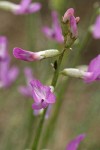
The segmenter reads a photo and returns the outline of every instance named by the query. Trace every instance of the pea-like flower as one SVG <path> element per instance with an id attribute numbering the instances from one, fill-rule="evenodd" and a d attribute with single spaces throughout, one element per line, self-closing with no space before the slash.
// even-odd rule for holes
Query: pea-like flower
<path id="1" fill-rule="evenodd" d="M 84 81 L 88 83 L 92 82 L 96 80 L 100 80 L 100 54 L 92 60 L 91 61 L 88 67 L 88 69 L 86 73 L 90 73 L 90 75 L 85 77 L 84 80 Z"/>
<path id="2" fill-rule="evenodd" d="M 87 71 L 82 70 L 80 69 L 72 68 L 68 68 L 64 69 L 61 73 L 64 75 L 65 75 L 78 78 L 82 78 L 86 83 L 90 83 L 96 80 L 100 80 L 100 54 L 92 60 L 91 61 L 88 66 L 87 69 Z"/>
<path id="3" fill-rule="evenodd" d="M 66 150 L 77 150 L 81 141 L 83 141 L 85 137 L 85 134 L 81 134 L 78 136 L 70 142 L 69 143 L 66 148 Z"/>
<path id="4" fill-rule="evenodd" d="M 44 26 L 42 30 L 43 32 L 47 37 L 56 41 L 59 43 L 63 43 L 64 39 L 62 33 L 61 27 L 59 22 L 57 12 L 55 11 L 53 11 L 51 15 L 52 15 L 52 28 L 48 27 L 49 26 Z"/>
<path id="5" fill-rule="evenodd" d="M 73 8 L 69 8 L 65 13 L 62 19 L 62 22 L 65 24 L 67 24 L 69 21 L 70 31 L 72 35 L 72 38 L 77 38 L 78 34 L 77 23 L 79 22 L 80 18 L 79 17 L 75 17 L 74 14 L 74 9 Z M 67 29 L 64 29 L 65 31 L 64 30 L 65 34 Z"/>
<path id="6" fill-rule="evenodd" d="M 92 33 L 94 38 L 96 39 L 100 39 L 100 15 L 98 16 L 97 16 L 96 20 L 92 28 Z"/>
<path id="7" fill-rule="evenodd" d="M 0 88 L 5 88 L 11 85 L 13 81 L 14 82 L 16 79 L 18 75 L 19 71 L 19 69 L 15 66 L 14 66 L 10 68 L 10 57 L 8 53 L 7 44 L 7 38 L 3 36 L 1 36 L 0 39 Z"/>
<path id="8" fill-rule="evenodd" d="M 32 108 L 37 110 L 48 107 L 50 103 L 51 104 L 55 103 L 55 100 L 56 98 L 52 91 L 50 87 L 48 86 L 43 85 L 39 80 L 34 79 L 34 80 L 30 82 L 30 83 L 32 87 L 33 98 L 35 103 L 33 103 Z"/>
<path id="9" fill-rule="evenodd" d="M 5 1 L 0 1 L 0 8 L 6 10 L 10 11 L 15 14 L 17 15 L 24 14 L 34 13 L 40 10 L 41 8 L 41 4 L 38 2 L 36 2 L 32 3 L 32 0 L 21 0 L 20 4 L 15 4 L 11 2 Z"/>
<path id="10" fill-rule="evenodd" d="M 13 53 L 14 57 L 16 57 L 18 59 L 26 61 L 36 61 L 50 57 L 53 57 L 59 55 L 60 53 L 58 50 L 54 49 L 47 50 L 43 51 L 35 52 L 27 51 L 17 47 L 13 49 Z"/>

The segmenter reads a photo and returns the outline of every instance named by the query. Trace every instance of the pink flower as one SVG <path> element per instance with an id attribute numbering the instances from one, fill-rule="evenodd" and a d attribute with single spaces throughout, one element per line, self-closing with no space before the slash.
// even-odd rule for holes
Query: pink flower
<path id="1" fill-rule="evenodd" d="M 39 80 L 34 79 L 34 80 L 30 82 L 32 87 L 33 98 L 35 102 L 34 104 L 33 102 L 32 108 L 37 110 L 48 107 L 50 105 L 48 104 L 52 104 L 55 103 L 55 99 L 56 99 L 54 94 L 51 92 L 51 88 L 48 86 L 43 85 Z"/>
<path id="2" fill-rule="evenodd" d="M 64 39 L 62 33 L 60 25 L 58 18 L 57 12 L 55 11 L 53 11 L 52 14 L 52 28 L 46 27 L 48 26 L 43 27 L 43 29 L 42 30 L 47 37 L 52 39 L 60 43 L 63 43 Z"/>
<path id="3" fill-rule="evenodd" d="M 16 79 L 19 73 L 19 69 L 18 68 L 14 66 L 10 68 L 10 58 L 8 58 L 10 57 L 6 58 L 6 60 L 2 61 L 0 61 L 0 87 L 2 88 L 3 87 L 7 87 L 11 85 Z"/>
<path id="4" fill-rule="evenodd" d="M 39 60 L 42 58 L 37 54 L 39 53 L 27 51 L 20 48 L 17 48 L 17 47 L 13 49 L 13 55 L 18 59 L 26 61 L 34 61 Z"/>
<path id="5" fill-rule="evenodd" d="M 32 0 L 21 0 L 20 4 L 15 4 L 11 2 L 7 1 L 0 1 L 0 8 L 6 10 L 10 11 L 15 14 L 17 15 L 26 14 L 34 13 L 40 10 L 41 8 L 41 4 L 38 2 L 36 2 L 32 3 Z"/>
<path id="6" fill-rule="evenodd" d="M 93 26 L 92 33 L 94 38 L 96 39 L 100 39 L 100 14 L 96 19 L 96 21 L 94 25 Z"/>
<path id="7" fill-rule="evenodd" d="M 0 85 L 1 89 L 3 86 L 4 88 L 10 86 L 12 83 L 13 82 L 15 81 L 18 75 L 19 71 L 19 70 L 18 68 L 14 66 L 10 68 L 10 57 L 8 53 L 7 44 L 7 38 L 3 36 L 4 37 L 0 37 Z"/>
<path id="8" fill-rule="evenodd" d="M 85 82 L 89 83 L 95 81 L 96 80 L 100 80 L 100 54 L 92 60 L 91 61 L 88 67 L 88 69 L 86 73 L 86 76 L 88 72 L 89 73 L 91 74 L 87 76 L 84 77 Z"/>
<path id="9" fill-rule="evenodd" d="M 77 150 L 79 145 L 82 140 L 84 140 L 85 136 L 85 134 L 81 134 L 74 139 L 67 145 L 66 150 Z"/>
<path id="10" fill-rule="evenodd" d="M 27 51 L 17 47 L 13 49 L 13 54 L 15 58 L 26 61 L 35 61 L 43 59 L 50 57 L 53 57 L 59 55 L 60 53 L 58 50 L 54 49 L 47 50 L 36 52 Z"/>
<path id="11" fill-rule="evenodd" d="M 19 7 L 15 10 L 14 11 L 15 14 L 20 15 L 18 14 L 23 14 L 34 13 L 40 10 L 41 8 L 41 4 L 37 2 L 31 3 L 32 0 L 21 0 L 21 4 L 20 2 Z"/>
<path id="12" fill-rule="evenodd" d="M 74 9 L 73 8 L 69 8 L 65 13 L 62 20 L 64 21 L 62 22 L 66 23 L 68 20 L 70 25 L 70 30 L 72 34 L 72 38 L 73 37 L 77 38 L 78 34 L 77 23 L 79 22 L 80 18 L 78 17 L 75 18 L 74 13 Z"/>

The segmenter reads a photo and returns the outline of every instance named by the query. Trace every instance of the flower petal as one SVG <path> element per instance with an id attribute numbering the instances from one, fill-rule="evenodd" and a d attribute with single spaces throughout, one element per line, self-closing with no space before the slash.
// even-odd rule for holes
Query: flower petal
<path id="1" fill-rule="evenodd" d="M 32 109 L 39 110 L 43 108 L 41 104 L 42 103 L 33 103 L 32 105 Z"/>
<path id="2" fill-rule="evenodd" d="M 78 136 L 67 145 L 66 150 L 77 150 L 78 147 L 81 141 L 84 140 L 85 136 L 85 134 L 82 134 Z"/>
<path id="3" fill-rule="evenodd" d="M 99 55 L 92 60 L 91 61 L 88 67 L 88 70 L 87 71 L 91 73 L 92 73 L 90 77 L 83 79 L 86 81 L 84 82 L 90 83 L 88 82 L 92 82 L 98 79 L 99 79 L 100 75 L 100 55 Z"/>

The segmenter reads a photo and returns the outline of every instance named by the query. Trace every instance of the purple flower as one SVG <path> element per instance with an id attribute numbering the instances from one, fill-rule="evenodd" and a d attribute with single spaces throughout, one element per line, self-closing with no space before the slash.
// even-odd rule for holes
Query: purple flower
<path id="1" fill-rule="evenodd" d="M 96 19 L 96 21 L 94 25 L 93 26 L 92 33 L 94 38 L 96 39 L 100 39 L 100 14 Z"/>
<path id="2" fill-rule="evenodd" d="M 84 78 L 85 82 L 89 83 L 95 81 L 96 80 L 100 80 L 100 54 L 92 60 L 91 61 L 88 67 L 88 69 L 86 73 L 86 76 L 88 72 L 89 73 L 91 74 L 85 77 Z"/>
<path id="3" fill-rule="evenodd" d="M 32 97 L 32 89 L 30 83 L 34 78 L 33 77 L 31 68 L 28 67 L 24 69 L 24 71 L 26 82 L 26 86 L 20 86 L 18 89 L 21 94 L 28 97 Z"/>
<path id="4" fill-rule="evenodd" d="M 18 14 L 23 14 L 34 13 L 40 10 L 41 8 L 41 4 L 37 2 L 33 3 L 30 2 L 33 0 L 21 0 L 21 3 L 20 3 L 18 8 L 15 10 L 14 11 L 15 14 L 20 15 Z"/>
<path id="5" fill-rule="evenodd" d="M 18 59 L 26 61 L 34 61 L 39 60 L 42 58 L 37 54 L 39 53 L 27 51 L 20 48 L 17 48 L 17 47 L 13 49 L 13 55 Z"/>
<path id="6" fill-rule="evenodd" d="M 79 17 L 75 17 L 74 14 L 74 9 L 73 8 L 69 8 L 65 13 L 62 20 L 63 20 L 63 21 L 65 24 L 68 20 L 69 22 L 70 28 L 71 34 L 72 32 L 72 37 L 73 37 L 77 38 L 78 34 L 77 23 L 79 22 L 80 18 Z"/>
<path id="7" fill-rule="evenodd" d="M 36 52 L 32 52 L 24 50 L 20 48 L 17 47 L 13 49 L 13 53 L 14 57 L 16 57 L 18 59 L 26 61 L 35 61 L 43 59 L 50 57 L 53 57 L 59 55 L 60 53 L 58 50 L 54 49 L 47 50 Z"/>
<path id="8" fill-rule="evenodd" d="M 85 136 L 85 134 L 81 134 L 74 139 L 67 145 L 66 150 L 77 150 L 79 145 L 82 140 L 84 140 Z"/>
<path id="9" fill-rule="evenodd" d="M 10 57 L 8 53 L 7 44 L 7 38 L 3 36 L 1 37 L 0 38 L 0 85 L 1 89 L 3 87 L 7 87 L 11 85 L 13 81 L 14 82 L 15 81 L 17 77 L 19 72 L 18 68 L 14 66 L 10 68 Z"/>
<path id="10" fill-rule="evenodd" d="M 55 103 L 55 99 L 56 99 L 54 94 L 51 92 L 51 88 L 48 86 L 43 85 L 39 80 L 34 79 L 34 80 L 29 83 L 31 83 L 33 96 L 35 103 L 33 103 L 32 108 L 38 110 L 44 108 L 45 108 L 51 104 Z"/>
<path id="11" fill-rule="evenodd" d="M 0 8 L 6 10 L 10 11 L 15 14 L 17 15 L 26 14 L 34 13 L 40 10 L 41 8 L 41 4 L 38 2 L 36 2 L 32 3 L 32 0 L 21 0 L 20 4 L 15 4 L 11 2 L 5 1 L 0 1 Z"/>
<path id="12" fill-rule="evenodd" d="M 7 87 L 11 85 L 16 79 L 18 75 L 19 71 L 17 67 L 14 66 L 10 68 L 10 58 L 8 58 L 10 57 L 6 58 L 6 60 L 2 61 L 0 61 L 0 87 L 2 88 L 3 87 Z"/>
<path id="13" fill-rule="evenodd" d="M 46 27 L 48 26 L 43 27 L 43 29 L 42 30 L 47 37 L 52 39 L 60 43 L 63 43 L 64 39 L 62 33 L 61 28 L 59 23 L 58 16 L 56 11 L 53 11 L 52 14 L 52 20 L 53 24 L 52 22 L 52 28 Z"/>

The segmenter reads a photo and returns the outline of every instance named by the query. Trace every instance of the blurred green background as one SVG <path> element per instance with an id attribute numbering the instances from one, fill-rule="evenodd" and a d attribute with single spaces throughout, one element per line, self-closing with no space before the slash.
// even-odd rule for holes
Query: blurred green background
<path id="1" fill-rule="evenodd" d="M 34 76 L 41 80 L 44 83 L 50 83 L 53 72 L 51 65 L 51 62 L 54 62 L 55 59 L 50 59 L 39 62 L 35 62 L 30 63 L 18 60 L 15 59 L 12 54 L 12 49 L 15 47 L 19 47 L 33 51 L 38 51 L 47 49 L 52 48 L 57 48 L 60 50 L 63 46 L 58 44 L 58 43 L 46 38 L 42 33 L 41 28 L 45 25 L 51 25 L 51 10 L 57 10 L 61 21 L 61 17 L 64 13 L 69 7 L 73 7 L 75 10 L 75 16 L 80 16 L 81 19 L 79 25 L 79 39 L 80 45 L 84 38 L 87 33 L 91 18 L 94 12 L 94 3 L 100 1 L 90 0 L 91 1 L 83 0 L 85 1 L 79 0 L 37 0 L 42 3 L 42 10 L 36 14 L 28 15 L 16 16 L 8 12 L 2 11 L 0 9 L 0 35 L 6 35 L 8 39 L 9 43 L 8 48 L 10 54 L 12 58 L 12 64 L 16 64 L 20 69 L 20 74 L 17 80 L 13 84 L 10 88 L 6 89 L 0 89 L 0 150 L 20 150 L 31 149 L 31 146 L 37 125 L 39 121 L 40 117 L 34 118 L 33 113 L 31 107 L 33 100 L 28 98 L 23 97 L 18 91 L 18 85 L 25 85 L 25 80 L 23 72 L 24 67 L 28 66 L 32 67 Z M 100 150 L 100 86 L 97 82 L 90 84 L 86 84 L 81 80 L 75 79 L 71 79 L 67 83 L 65 77 L 59 79 L 60 84 L 57 85 L 58 96 L 61 100 L 62 104 L 60 108 L 59 116 L 56 123 L 56 126 L 53 132 L 54 133 L 50 140 L 45 148 L 55 150 L 61 150 L 65 149 L 67 143 L 78 134 L 83 133 L 87 134 L 86 138 L 81 144 L 79 149 L 86 150 Z M 92 38 L 92 35 L 89 35 L 90 37 L 86 44 L 83 48 L 80 57 L 77 62 L 77 65 L 88 64 L 93 57 L 100 53 L 100 40 L 96 40 Z M 67 66 L 70 67 L 77 52 L 77 45 L 74 45 L 73 50 L 69 55 L 68 60 L 65 55 L 62 67 L 63 68 Z M 20 1 L 14 0 L 16 1 L 11 1 L 16 3 Z M 48 121 L 46 119 L 46 124 Z M 65 91 L 65 94 L 62 92 Z M 31 136 L 30 138 L 29 133 Z"/>

